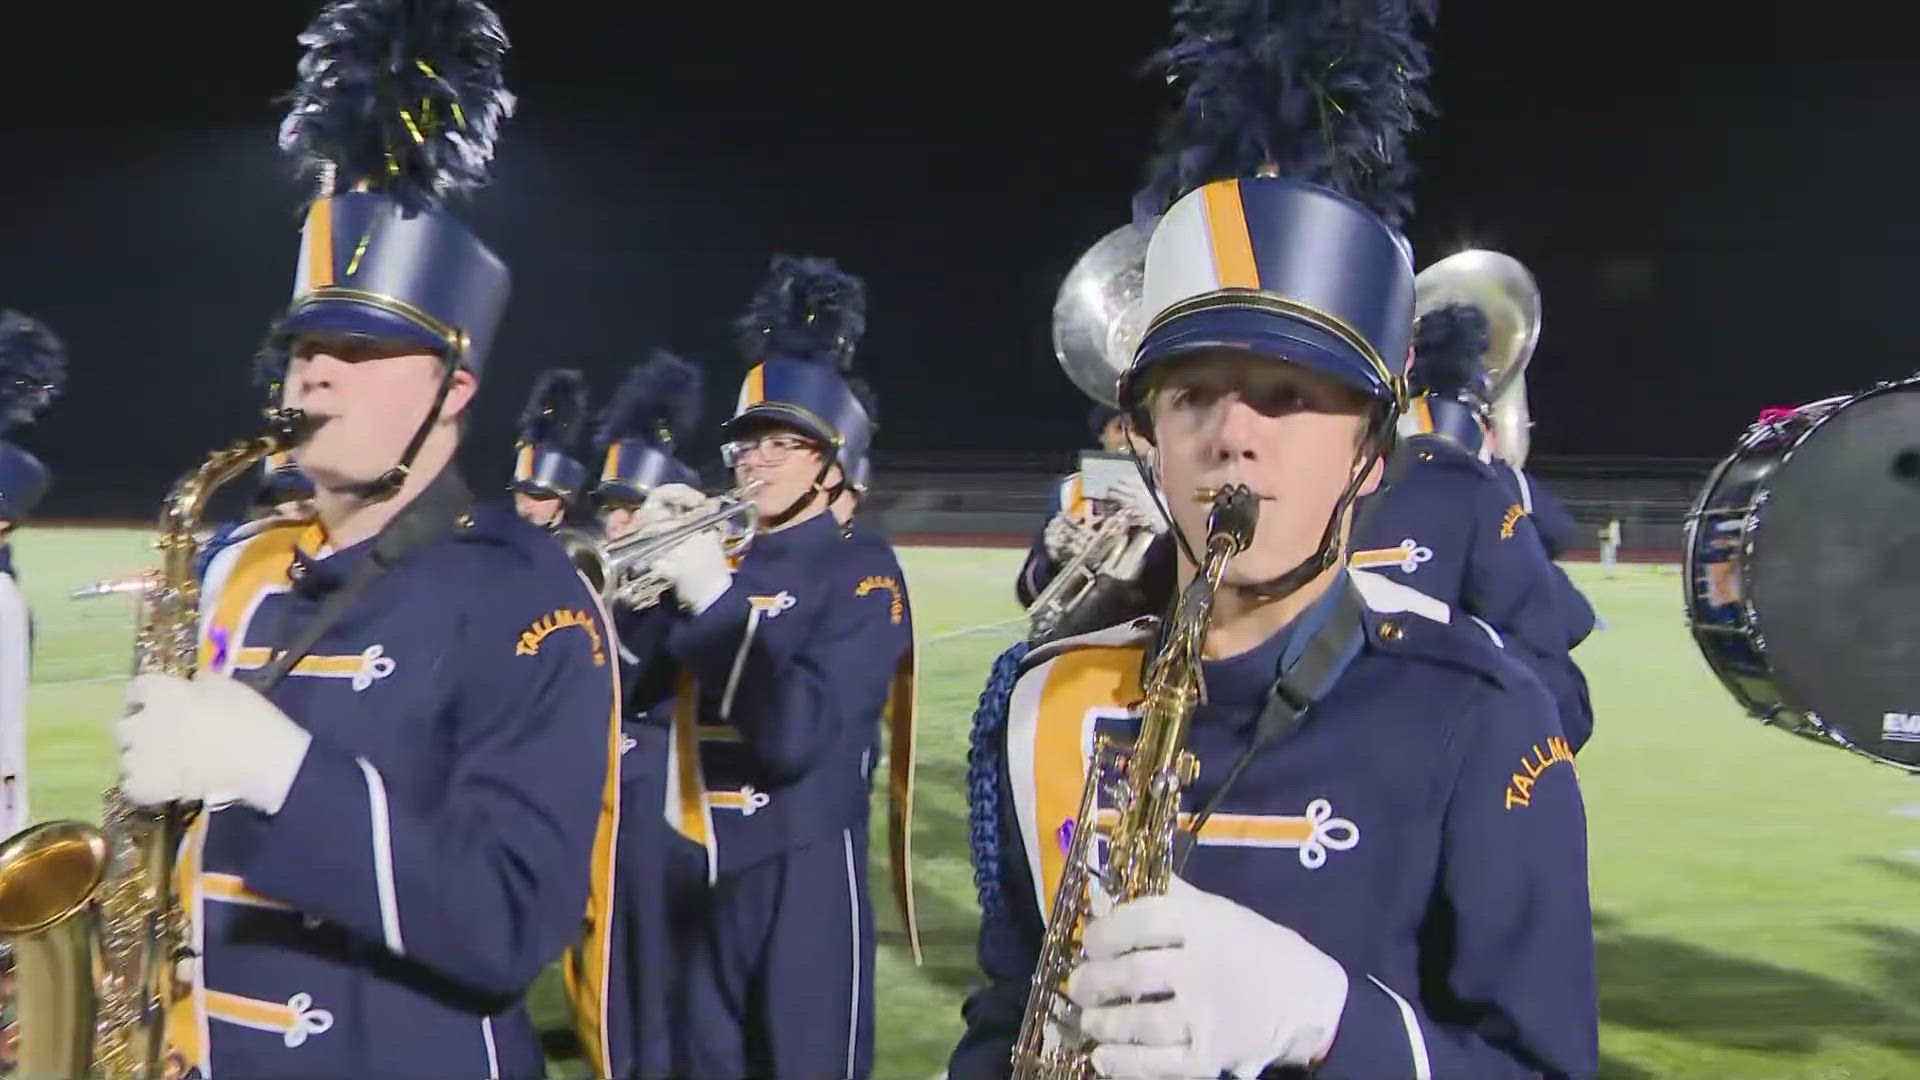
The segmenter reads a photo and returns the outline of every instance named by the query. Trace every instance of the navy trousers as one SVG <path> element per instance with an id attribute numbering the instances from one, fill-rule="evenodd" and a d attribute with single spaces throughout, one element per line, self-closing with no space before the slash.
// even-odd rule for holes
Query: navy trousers
<path id="1" fill-rule="evenodd" d="M 708 1080 L 738 1080 L 745 1077 L 799 1080 L 863 1080 L 872 1074 L 874 925 L 867 889 L 867 834 L 863 824 L 722 877 L 706 891 L 704 906 L 692 901 L 677 909 L 674 918 L 689 931 L 677 1036 L 680 1075 Z"/>
<path id="2" fill-rule="evenodd" d="M 624 729 L 636 742 L 627 752 L 623 778 L 621 823 L 616 842 L 616 877 L 608 1015 L 610 1066 L 613 1080 L 661 1080 L 674 1076 L 671 1001 L 678 989 L 680 958 L 669 920 L 670 864 L 675 856 L 704 860 L 704 853 L 672 831 L 662 812 L 666 791 L 667 731 L 662 727 L 630 723 Z"/>

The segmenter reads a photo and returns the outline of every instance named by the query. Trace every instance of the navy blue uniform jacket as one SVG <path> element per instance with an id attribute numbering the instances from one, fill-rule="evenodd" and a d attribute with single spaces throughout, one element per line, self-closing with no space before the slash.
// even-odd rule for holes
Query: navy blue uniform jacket
<path id="1" fill-rule="evenodd" d="M 1443 602 L 1455 611 L 1480 620 L 1498 633 L 1509 653 L 1526 660 L 1556 700 L 1563 730 L 1577 751 L 1593 731 L 1593 715 L 1586 680 L 1569 653 L 1592 630 L 1592 612 L 1581 600 L 1577 609 L 1568 594 L 1578 595 L 1562 571 L 1551 562 L 1526 512 L 1490 466 L 1443 439 L 1416 435 L 1397 451 L 1408 456 L 1403 473 L 1385 488 L 1363 500 L 1355 516 L 1350 561 L 1353 568 L 1371 570 Z"/>
<path id="2" fill-rule="evenodd" d="M 1570 511 L 1562 500 L 1549 488 L 1522 468 L 1506 462 L 1497 462 L 1493 467 L 1513 493 L 1524 510 L 1533 521 L 1551 559 L 1557 560 L 1576 547 L 1578 527 Z"/>
<path id="3" fill-rule="evenodd" d="M 1422 1076 L 1484 1080 L 1593 1076 L 1598 1066 L 1598 1021 L 1582 803 L 1570 749 L 1559 734 L 1552 703 L 1530 673 L 1436 601 L 1361 571 L 1352 573 L 1366 601 L 1365 640 L 1326 695 L 1306 712 L 1295 730 L 1260 748 L 1204 828 L 1182 877 L 1293 929 L 1344 966 L 1351 984 L 1335 1042 L 1316 1076 L 1322 1080 L 1370 1080 Z M 1016 682 L 989 687 L 976 722 L 990 782 L 974 796 L 975 859 L 983 909 L 978 952 L 988 983 L 965 1003 L 966 1033 L 950 1060 L 950 1080 L 1007 1076 L 1048 909 L 1063 866 L 1060 825 L 1076 811 L 1095 731 L 1130 735 L 1140 692 L 1140 661 L 1151 642 L 1152 620 L 1042 647 L 1028 655 Z M 1186 813 L 1204 805 L 1249 742 L 1290 632 L 1244 655 L 1202 665 L 1208 700 L 1194 714 L 1188 745 L 1201 762 L 1197 780 L 1182 794 Z M 1298 1071 L 1270 1067 L 1263 1077 L 1295 1077 Z"/>
<path id="4" fill-rule="evenodd" d="M 1492 466 L 1517 498 L 1545 547 L 1550 560 L 1558 560 L 1575 547 L 1578 528 L 1570 511 L 1554 492 L 1522 469 L 1506 462 L 1498 462 Z M 1597 625 L 1597 617 L 1589 601 L 1556 562 L 1556 593 L 1568 629 L 1570 649 L 1580 645 Z"/>
<path id="5" fill-rule="evenodd" d="M 866 827 L 871 776 L 880 744 L 880 721 L 902 689 L 912 658 L 911 612 L 901 570 L 887 542 L 859 529 L 848 535 L 828 513 L 784 530 L 755 537 L 726 593 L 699 615 L 677 620 L 666 644 L 694 689 L 676 693 L 668 801 L 674 824 L 684 835 L 708 848 L 712 876 L 832 837 L 845 828 Z"/>
<path id="6" fill-rule="evenodd" d="M 618 686 L 610 630 L 599 604 L 550 536 L 501 507 L 478 508 L 448 537 L 415 548 L 358 598 L 267 696 L 312 734 L 311 747 L 277 815 L 228 804 L 201 815 L 182 846 L 179 880 L 200 958 L 171 1024 L 170 1045 L 200 1076 L 541 1076 L 544 1061 L 520 998 L 542 970 L 606 919 L 617 803 Z M 243 528 L 212 560 L 205 574 L 201 650 L 202 668 L 239 674 L 262 667 L 299 632 L 372 542 L 322 556 L 319 526 L 277 523 Z M 606 945 L 589 934 L 582 948 L 596 966 L 606 964 Z"/>

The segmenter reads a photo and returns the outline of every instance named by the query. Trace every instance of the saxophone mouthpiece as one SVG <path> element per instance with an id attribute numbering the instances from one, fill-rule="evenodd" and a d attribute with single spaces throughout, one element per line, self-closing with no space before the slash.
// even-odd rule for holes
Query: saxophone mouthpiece
<path id="1" fill-rule="evenodd" d="M 317 417 L 301 409 L 293 408 L 267 410 L 266 417 L 270 432 L 284 451 L 305 443 L 330 417 Z"/>
<path id="2" fill-rule="evenodd" d="M 1230 555 L 1243 551 L 1251 544 L 1258 518 L 1259 498 L 1245 484 L 1229 484 L 1212 492 L 1212 508 L 1208 522 L 1209 548 L 1218 540 L 1224 540 L 1230 547 Z"/>

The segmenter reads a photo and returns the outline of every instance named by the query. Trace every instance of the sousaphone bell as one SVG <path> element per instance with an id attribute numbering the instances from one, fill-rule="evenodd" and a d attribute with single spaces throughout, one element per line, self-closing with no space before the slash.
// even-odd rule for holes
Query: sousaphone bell
<path id="1" fill-rule="evenodd" d="M 1144 309 L 1144 269 L 1148 244 L 1158 218 L 1123 225 L 1105 235 L 1077 260 L 1059 288 L 1053 313 L 1053 343 L 1058 361 L 1070 379 L 1089 399 L 1116 408 L 1118 379 L 1129 368 L 1146 327 L 1148 313 Z M 1109 625 L 1147 612 L 1157 605 L 1142 595 L 1142 574 L 1156 535 L 1146 523 L 1117 508 L 1108 511 L 1087 534 L 1079 551 L 1069 558 L 1028 608 L 1029 641 L 1035 644 Z"/>
<path id="2" fill-rule="evenodd" d="M 1527 456 L 1530 426 L 1524 375 L 1541 333 L 1541 296 L 1533 276 L 1518 260 L 1502 253 L 1484 249 L 1467 249 L 1439 260 L 1415 276 L 1415 317 L 1454 302 L 1480 307 L 1489 321 L 1490 347 L 1483 364 L 1491 385 L 1490 417 L 1499 456 L 1518 468 Z"/>
<path id="3" fill-rule="evenodd" d="M 1072 382 L 1092 400 L 1112 407 L 1117 405 L 1117 380 L 1128 368 L 1147 325 L 1143 302 L 1145 252 L 1158 219 L 1125 225 L 1108 233 L 1080 257 L 1063 281 L 1053 309 L 1052 338 L 1057 359 Z"/>

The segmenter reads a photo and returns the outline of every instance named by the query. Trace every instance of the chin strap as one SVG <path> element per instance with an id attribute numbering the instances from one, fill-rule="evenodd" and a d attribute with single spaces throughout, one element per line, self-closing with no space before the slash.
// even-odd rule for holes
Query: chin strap
<path id="1" fill-rule="evenodd" d="M 1377 462 L 1390 457 L 1394 444 L 1396 411 L 1389 406 L 1378 410 L 1370 420 L 1370 436 L 1356 460 L 1358 465 L 1332 511 L 1316 550 L 1290 569 L 1275 577 L 1253 584 L 1224 586 L 1238 593 L 1264 600 L 1279 599 L 1291 594 L 1339 562 L 1344 554 L 1345 540 L 1340 528 L 1343 518 L 1358 496 L 1359 490 Z M 1201 565 L 1189 540 L 1176 525 L 1169 530 L 1192 565 Z M 1165 513 L 1167 509 L 1156 487 L 1149 483 L 1149 488 Z M 1143 461 L 1135 454 L 1135 461 L 1143 477 L 1150 480 Z M 1360 523 L 1356 520 L 1352 532 L 1358 532 Z M 1383 478 L 1382 488 L 1390 482 L 1390 478 Z M 1175 520 L 1167 512 L 1167 521 Z"/>
<path id="2" fill-rule="evenodd" d="M 1344 516 L 1357 497 L 1359 489 L 1381 456 L 1379 441 L 1371 438 L 1361 460 L 1361 464 L 1335 504 L 1316 551 L 1282 574 L 1258 583 L 1226 586 L 1236 592 L 1263 600 L 1279 599 L 1291 594 L 1339 562 L 1345 552 L 1345 539 L 1340 528 Z"/>
<path id="3" fill-rule="evenodd" d="M 440 416 L 440 411 L 451 389 L 459 365 L 455 360 L 449 359 L 431 405 L 425 417 L 412 436 L 398 463 L 373 481 L 353 486 L 348 489 L 354 496 L 368 502 L 377 502 L 391 497 L 399 491 L 411 474 L 413 462 Z"/>
<path id="4" fill-rule="evenodd" d="M 780 528 L 812 504 L 813 500 L 830 490 L 824 486 L 824 479 L 834 464 L 832 460 L 823 461 L 822 467 L 807 491 L 779 513 L 761 518 L 760 523 L 763 531 Z M 833 498 L 829 497 L 829 508 Z"/>

